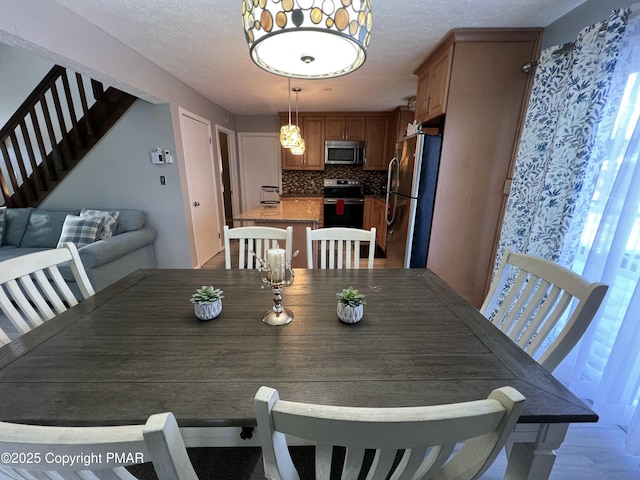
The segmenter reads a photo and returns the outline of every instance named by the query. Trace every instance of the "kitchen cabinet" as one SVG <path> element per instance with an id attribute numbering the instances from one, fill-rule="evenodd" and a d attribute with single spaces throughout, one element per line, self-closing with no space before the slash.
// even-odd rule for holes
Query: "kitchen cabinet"
<path id="1" fill-rule="evenodd" d="M 340 115 L 336 116 L 326 116 L 326 131 L 325 140 L 334 140 L 365 141 L 365 117 L 360 115 L 356 116 L 345 116 Z"/>
<path id="2" fill-rule="evenodd" d="M 453 46 L 448 46 L 438 53 L 425 61 L 415 72 L 418 77 L 418 89 L 416 97 L 416 107 L 415 118 L 419 123 L 423 123 L 446 113 L 447 98 L 449 89 L 449 79 L 453 57 Z"/>
<path id="3" fill-rule="evenodd" d="M 381 116 L 367 116 L 365 124 L 365 159 L 364 170 L 386 170 L 392 157 L 389 156 L 389 127 L 390 119 L 389 115 L 383 115 Z"/>
<path id="4" fill-rule="evenodd" d="M 373 211 L 374 197 L 365 197 L 364 201 L 363 224 L 363 229 L 368 230 L 373 226 Z"/>
<path id="5" fill-rule="evenodd" d="M 396 144 L 403 141 L 403 140 L 406 135 L 407 126 L 414 121 L 415 112 L 405 107 L 397 107 L 392 113 L 390 119 L 389 143 L 388 148 L 388 158 L 392 158 L 396 156 Z"/>
<path id="6" fill-rule="evenodd" d="M 374 204 L 374 210 L 373 215 L 374 225 L 377 229 L 376 234 L 376 242 L 379 247 L 385 252 L 386 246 L 387 227 L 386 218 L 386 207 L 385 202 L 379 199 L 375 199 Z"/>
<path id="7" fill-rule="evenodd" d="M 282 166 L 284 170 L 324 170 L 324 140 L 349 140 L 365 142 L 365 160 L 364 170 L 386 170 L 389 162 L 393 155 L 390 145 L 395 145 L 395 138 L 390 132 L 391 114 L 375 112 L 360 115 L 347 113 L 336 115 L 332 115 L 324 113 L 299 113 L 299 125 L 306 144 L 305 153 L 301 156 L 294 155 L 287 149 L 282 149 Z M 288 121 L 288 114 L 281 113 L 281 124 L 285 125 Z"/>
<path id="8" fill-rule="evenodd" d="M 366 197 L 364 205 L 364 217 L 363 228 L 369 231 L 372 227 L 376 227 L 376 243 L 379 248 L 384 251 L 386 247 L 386 234 L 387 230 L 386 217 L 386 207 L 385 203 L 382 199 L 374 197 Z"/>
<path id="9" fill-rule="evenodd" d="M 306 145 L 305 151 L 303 155 L 293 155 L 289 149 L 282 148 L 282 168 L 285 170 L 324 170 L 324 150 L 325 128 L 325 117 L 312 115 L 299 115 L 299 126 Z M 288 117 L 283 115 L 281 118 L 283 125 L 288 123 Z"/>
<path id="10" fill-rule="evenodd" d="M 407 108 L 398 107 L 391 113 L 390 126 L 390 142 L 391 150 L 395 152 L 395 143 L 402 142 L 406 134 L 406 129 L 409 124 L 413 123 L 415 115 L 414 111 Z"/>
<path id="11" fill-rule="evenodd" d="M 505 182 L 511 177 L 521 128 L 534 74 L 522 73 L 521 66 L 536 59 L 539 53 L 541 29 L 458 29 L 451 32 L 416 72 L 422 79 L 428 71 L 448 58 L 448 85 L 439 87 L 440 92 L 445 91 L 444 104 L 426 113 L 416 108 L 416 118 L 423 119 L 423 126 L 438 124 L 443 137 L 427 264 L 427 268 L 431 269 L 473 305 L 479 308 L 488 290 L 507 196 L 504 191 Z M 419 85 L 419 95 L 425 99 L 424 85 Z M 432 100 L 424 105 L 434 108 L 439 103 Z M 435 118 L 430 117 L 436 110 L 445 114 Z"/>

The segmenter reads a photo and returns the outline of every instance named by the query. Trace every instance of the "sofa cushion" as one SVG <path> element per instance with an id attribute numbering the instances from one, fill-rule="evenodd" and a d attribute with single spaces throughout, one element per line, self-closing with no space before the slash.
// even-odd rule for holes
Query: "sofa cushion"
<path id="1" fill-rule="evenodd" d="M 120 213 L 116 233 L 121 233 L 138 230 L 142 228 L 145 224 L 147 215 L 144 211 L 138 210 L 120 210 Z"/>
<path id="2" fill-rule="evenodd" d="M 85 245 L 92 243 L 96 240 L 103 223 L 103 218 L 99 217 L 84 217 L 71 215 L 67 215 L 65 219 L 57 246 L 59 248 L 66 242 L 72 242 L 79 248 Z"/>
<path id="3" fill-rule="evenodd" d="M 29 219 L 25 233 L 19 247 L 27 248 L 31 247 L 40 248 L 46 247 L 51 248 L 55 248 L 60 237 L 64 221 L 67 215 L 77 215 L 78 211 L 50 211 L 38 209 L 33 209 Z"/>
<path id="4" fill-rule="evenodd" d="M 49 248 L 21 248 L 13 246 L 4 246 L 0 248 L 0 262 L 8 259 L 40 251 L 49 250 Z"/>
<path id="5" fill-rule="evenodd" d="M 103 220 L 102 228 L 98 235 L 98 239 L 102 240 L 111 237 L 115 234 L 118 220 L 120 213 L 119 211 L 114 211 L 112 212 L 100 210 L 84 209 L 80 212 L 80 217 L 101 217 Z"/>
<path id="6" fill-rule="evenodd" d="M 2 245 L 19 247 L 26 230 L 31 213 L 34 208 L 28 207 L 26 208 L 8 208 L 5 217 L 5 231 Z"/>
<path id="7" fill-rule="evenodd" d="M 2 244 L 4 234 L 5 220 L 5 219 L 7 207 L 6 206 L 2 206 L 1 208 L 0 206 L 0 247 Z"/>

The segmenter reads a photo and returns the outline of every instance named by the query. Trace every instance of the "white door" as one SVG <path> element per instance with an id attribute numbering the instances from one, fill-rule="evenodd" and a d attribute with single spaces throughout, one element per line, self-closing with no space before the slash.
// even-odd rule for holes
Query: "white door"
<path id="1" fill-rule="evenodd" d="M 281 187 L 281 151 L 278 134 L 266 133 L 238 133 L 239 150 L 240 180 L 242 200 L 242 212 L 251 209 L 259 205 L 261 186 L 270 185 Z"/>
<path id="2" fill-rule="evenodd" d="M 196 267 L 200 267 L 222 250 L 222 231 L 219 213 L 219 186 L 217 181 L 211 141 L 211 127 L 209 122 L 181 109 L 180 118 L 189 196 L 194 238 L 196 247 L 197 263 Z"/>

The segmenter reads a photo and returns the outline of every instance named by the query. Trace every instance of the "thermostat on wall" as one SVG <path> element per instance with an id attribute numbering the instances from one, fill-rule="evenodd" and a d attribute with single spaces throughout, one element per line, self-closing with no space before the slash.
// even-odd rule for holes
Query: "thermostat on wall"
<path id="1" fill-rule="evenodd" d="M 163 152 L 161 148 L 153 148 L 151 152 L 151 162 L 154 164 L 163 164 L 165 163 L 163 155 Z"/>

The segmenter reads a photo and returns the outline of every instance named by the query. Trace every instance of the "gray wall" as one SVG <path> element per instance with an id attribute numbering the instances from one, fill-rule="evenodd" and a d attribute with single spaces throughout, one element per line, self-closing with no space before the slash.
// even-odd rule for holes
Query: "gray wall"
<path id="1" fill-rule="evenodd" d="M 155 228 L 159 234 L 155 245 L 158 267 L 167 268 L 189 265 L 190 257 L 185 249 L 172 248 L 171 241 L 176 235 L 173 231 L 186 232 L 185 217 L 171 205 L 181 195 L 178 164 L 155 165 L 150 162 L 150 150 L 155 147 L 171 150 L 174 157 L 176 148 L 173 136 L 170 105 L 165 104 L 155 105 L 139 99 L 90 153 L 42 203 L 41 207 L 48 209 L 144 209 L 148 215 L 147 224 Z M 160 174 L 166 177 L 166 186 L 160 186 Z"/>
<path id="2" fill-rule="evenodd" d="M 236 126 L 238 132 L 254 133 L 269 132 L 278 132 L 280 128 L 280 120 L 278 115 L 270 115 L 266 116 L 236 116 Z"/>
<path id="3" fill-rule="evenodd" d="M 156 253 L 163 267 L 189 268 L 197 264 L 186 177 L 186 171 L 180 124 L 180 109 L 186 110 L 210 121 L 214 132 L 216 123 L 235 131 L 235 116 L 203 96 L 170 74 L 71 11 L 56 2 L 37 0 L 3 0 L 0 18 L 0 43 L 23 49 L 43 59 L 48 60 L 84 74 L 158 105 L 156 110 L 151 104 L 143 108 L 137 104 L 130 113 L 134 121 L 124 120 L 116 127 L 125 140 L 105 139 L 85 160 L 88 166 L 76 176 L 72 175 L 51 205 L 67 203 L 74 199 L 83 204 L 93 198 L 84 184 L 100 185 L 105 174 L 110 181 L 95 199 L 95 203 L 105 207 L 123 204 L 149 212 L 151 225 L 167 224 L 172 228 L 162 228 L 162 237 L 157 244 Z M 161 190 L 157 172 L 151 173 L 153 168 L 148 160 L 149 150 L 157 143 L 159 147 L 165 145 L 174 151 L 175 165 L 162 167 L 164 172 L 170 172 L 169 185 Z M 159 138 L 153 136 L 153 127 L 158 121 L 162 126 Z M 215 162 L 218 163 L 217 153 L 214 147 Z"/>
<path id="4" fill-rule="evenodd" d="M 558 45 L 573 41 L 581 30 L 586 27 L 609 18 L 611 11 L 621 8 L 628 7 L 639 1 L 637 0 L 588 0 L 553 23 L 546 28 L 543 36 L 542 49 L 552 46 Z"/>
<path id="5" fill-rule="evenodd" d="M 23 50 L 5 45 L 0 43 L 0 129 L 47 73 L 55 65 L 51 61 L 43 59 L 28 53 Z"/>

